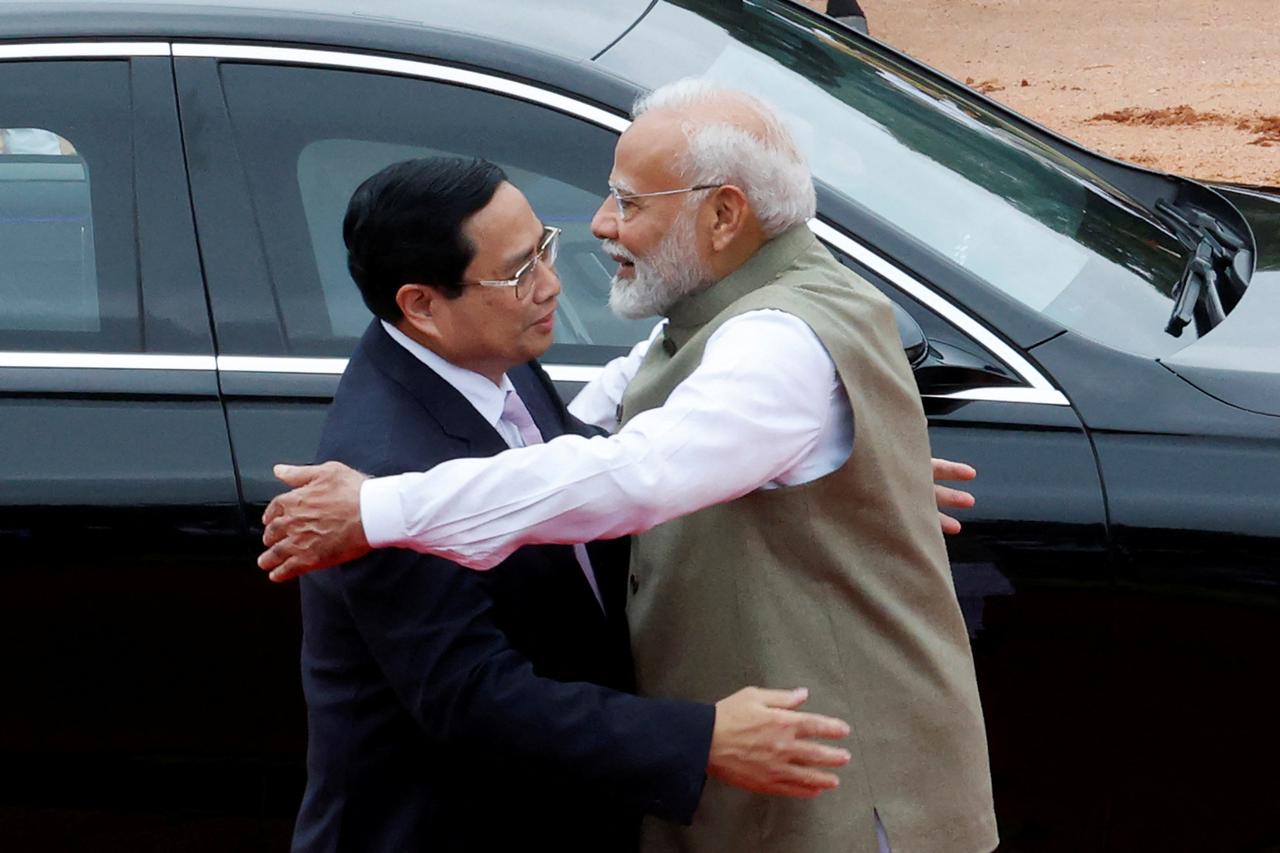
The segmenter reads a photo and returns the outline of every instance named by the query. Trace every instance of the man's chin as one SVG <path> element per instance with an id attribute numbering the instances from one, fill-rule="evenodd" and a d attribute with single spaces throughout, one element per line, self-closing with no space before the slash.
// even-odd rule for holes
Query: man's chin
<path id="1" fill-rule="evenodd" d="M 529 360 L 542 358 L 554 343 L 554 334 L 539 334 L 534 336 L 530 339 L 526 339 L 524 343 L 524 359 L 517 363 L 522 363 Z"/>
<path id="2" fill-rule="evenodd" d="M 648 305 L 638 304 L 630 298 L 627 289 L 634 281 L 630 279 L 620 280 L 615 276 L 611 284 L 608 306 L 614 315 L 625 320 L 638 320 L 656 316 L 660 316 L 661 312 Z"/>

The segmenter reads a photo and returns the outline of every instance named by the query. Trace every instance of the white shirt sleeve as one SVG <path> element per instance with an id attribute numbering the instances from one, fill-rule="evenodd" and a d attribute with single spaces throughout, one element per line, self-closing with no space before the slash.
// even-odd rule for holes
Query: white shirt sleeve
<path id="1" fill-rule="evenodd" d="M 570 413 L 585 423 L 593 424 L 610 432 L 618 431 L 617 409 L 627 386 L 638 370 L 653 341 L 661 332 L 665 325 L 665 320 L 657 324 L 646 339 L 637 343 L 626 356 L 616 358 L 607 363 L 600 375 L 585 386 L 568 406 Z"/>
<path id="2" fill-rule="evenodd" d="M 813 330 L 793 315 L 767 309 L 744 314 L 727 322 L 709 338 L 699 367 L 675 388 L 663 406 L 634 416 L 615 436 L 590 438 L 566 435 L 540 445 L 506 451 L 491 458 L 448 460 L 429 471 L 368 480 L 361 489 L 361 512 L 367 538 L 374 547 L 398 546 L 435 554 L 474 568 L 492 568 L 520 546 L 533 543 L 573 543 L 637 533 L 702 508 L 739 497 L 770 482 L 804 459 L 814 448 L 831 411 L 835 367 Z"/>

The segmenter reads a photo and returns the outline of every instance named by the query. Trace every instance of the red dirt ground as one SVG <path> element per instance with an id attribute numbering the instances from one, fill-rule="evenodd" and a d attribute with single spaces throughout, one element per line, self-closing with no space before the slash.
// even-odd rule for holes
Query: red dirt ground
<path id="1" fill-rule="evenodd" d="M 876 37 L 999 100 L 1023 114 L 1098 151 L 1152 168 L 1204 178 L 1280 186 L 1280 2 L 1273 0 L 897 0 L 860 0 Z M 825 9 L 825 0 L 805 0 L 814 8 Z"/>

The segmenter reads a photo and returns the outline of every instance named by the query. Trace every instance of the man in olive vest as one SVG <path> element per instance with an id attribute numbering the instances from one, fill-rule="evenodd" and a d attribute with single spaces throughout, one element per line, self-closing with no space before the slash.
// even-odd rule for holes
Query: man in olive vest
<path id="1" fill-rule="evenodd" d="M 710 779 L 691 828 L 651 821 L 645 828 L 646 851 L 924 851 L 984 853 L 997 845 L 984 729 L 971 656 L 932 499 L 926 422 L 886 297 L 833 259 L 805 226 L 815 211 L 812 178 L 785 127 L 756 100 L 697 81 L 682 81 L 657 90 L 637 106 L 637 120 L 619 141 L 607 198 L 592 225 L 619 266 L 609 301 L 624 316 L 662 315 L 667 319 L 628 357 L 616 361 L 572 404 L 575 415 L 618 430 L 611 438 L 566 437 L 486 459 L 448 461 L 429 472 L 368 480 L 338 465 L 278 472 L 301 491 L 278 499 L 268 510 L 263 565 L 279 580 L 382 546 L 412 547 L 483 570 L 530 542 L 574 542 L 634 533 L 628 608 L 640 692 L 705 702 L 745 682 L 808 686 L 813 709 L 849 720 L 851 760 L 837 789 L 815 799 L 779 800 L 732 789 L 728 779 Z"/>

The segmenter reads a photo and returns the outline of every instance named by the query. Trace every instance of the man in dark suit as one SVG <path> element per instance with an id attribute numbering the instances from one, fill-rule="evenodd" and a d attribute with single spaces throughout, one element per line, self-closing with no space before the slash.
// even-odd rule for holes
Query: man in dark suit
<path id="1" fill-rule="evenodd" d="M 690 822 L 707 774 L 755 791 L 809 797 L 835 784 L 835 777 L 816 768 L 840 766 L 849 754 L 807 738 L 845 736 L 848 728 L 838 720 L 796 712 L 804 693 L 745 689 L 712 705 L 631 696 L 632 673 L 624 611 L 625 542 L 523 547 L 488 574 L 476 574 L 438 557 L 385 549 L 303 579 L 303 684 L 309 719 L 308 781 L 294 836 L 294 850 L 502 850 L 544 844 L 561 851 L 618 851 L 633 848 L 639 814 Z M 449 458 L 487 456 L 571 432 L 587 435 L 593 430 L 569 416 L 536 360 L 551 343 L 559 283 L 553 268 L 557 232 L 544 226 L 496 165 L 433 157 L 394 165 L 365 182 L 352 199 L 343 228 L 352 275 L 375 316 L 339 385 L 317 454 L 375 476 L 426 470 Z"/>

